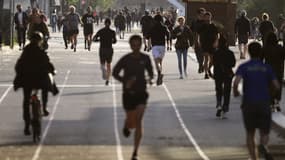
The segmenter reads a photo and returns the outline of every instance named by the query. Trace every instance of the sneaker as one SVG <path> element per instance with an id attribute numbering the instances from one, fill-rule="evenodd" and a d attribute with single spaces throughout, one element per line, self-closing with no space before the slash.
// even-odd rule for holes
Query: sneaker
<path id="1" fill-rule="evenodd" d="M 266 159 L 264 160 L 274 160 L 272 156 L 269 152 L 265 147 L 264 145 L 259 145 L 258 148 L 259 152 L 261 155 L 262 156 Z"/>
<path id="2" fill-rule="evenodd" d="M 124 137 L 128 138 L 129 137 L 131 132 L 130 132 L 128 128 L 123 128 L 123 133 Z"/>
<path id="3" fill-rule="evenodd" d="M 185 78 L 186 77 L 188 77 L 188 75 L 187 71 L 184 71 Z"/>
<path id="4" fill-rule="evenodd" d="M 76 47 L 74 47 L 74 52 L 76 52 Z"/>
<path id="5" fill-rule="evenodd" d="M 209 79 L 209 75 L 207 74 L 205 74 L 204 79 Z"/>
<path id="6" fill-rule="evenodd" d="M 157 85 L 161 85 L 163 82 L 163 74 L 159 74 L 161 75 L 158 75 L 157 81 Z"/>
<path id="7" fill-rule="evenodd" d="M 139 160 L 138 156 L 133 156 L 131 160 Z"/>
<path id="8" fill-rule="evenodd" d="M 45 117 L 49 115 L 50 114 L 47 108 L 44 108 L 43 111 L 43 116 L 45 116 Z"/>
<path id="9" fill-rule="evenodd" d="M 147 46 L 145 46 L 144 51 L 148 50 L 147 49 Z"/>
<path id="10" fill-rule="evenodd" d="M 74 47 L 72 43 L 71 48 L 72 50 Z"/>
<path id="11" fill-rule="evenodd" d="M 220 105 L 217 105 L 216 109 L 217 107 L 216 117 L 221 117 L 222 115 L 222 107 Z"/>
<path id="12" fill-rule="evenodd" d="M 276 111 L 277 112 L 281 112 L 280 104 L 278 100 L 275 100 L 274 107 Z"/>
<path id="13" fill-rule="evenodd" d="M 226 112 L 222 111 L 221 114 L 221 119 L 227 119 Z"/>
<path id="14" fill-rule="evenodd" d="M 109 84 L 109 80 L 106 80 L 105 83 L 106 86 L 110 85 Z"/>
<path id="15" fill-rule="evenodd" d="M 180 75 L 179 79 L 183 79 L 183 77 L 184 76 Z"/>

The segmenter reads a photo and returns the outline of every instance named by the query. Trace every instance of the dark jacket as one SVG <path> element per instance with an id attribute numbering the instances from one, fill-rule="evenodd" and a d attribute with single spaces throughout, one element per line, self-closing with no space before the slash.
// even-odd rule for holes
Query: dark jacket
<path id="1" fill-rule="evenodd" d="M 250 22 L 248 18 L 244 16 L 242 16 L 236 20 L 235 27 L 235 33 L 241 35 L 249 35 L 250 33 Z"/>
<path id="2" fill-rule="evenodd" d="M 149 35 L 146 35 L 148 36 L 146 37 L 151 39 L 152 46 L 165 46 L 166 39 L 169 39 L 170 35 L 170 33 L 167 27 L 163 24 L 159 22 L 155 22 L 155 23 L 154 27 L 150 30 Z"/>
<path id="3" fill-rule="evenodd" d="M 235 65 L 236 64 L 236 60 L 233 52 L 227 48 L 219 48 L 219 49 L 215 51 L 213 56 L 214 72 L 214 77 L 215 79 L 219 79 L 232 78 L 234 75 L 234 73 L 232 69 Z"/>
<path id="4" fill-rule="evenodd" d="M 273 21 L 265 20 L 267 21 L 263 21 L 260 23 L 259 30 L 260 32 L 263 37 L 267 35 L 266 34 L 270 32 L 274 32 L 275 28 L 272 22 Z"/>
<path id="5" fill-rule="evenodd" d="M 175 27 L 175 29 L 173 31 L 172 38 L 177 38 L 177 40 L 175 46 L 176 49 L 187 49 L 191 46 L 192 46 L 194 42 L 194 38 L 193 34 L 191 30 L 188 26 L 185 25 L 183 29 L 179 26 Z"/>
<path id="6" fill-rule="evenodd" d="M 26 12 L 22 12 L 23 16 L 22 15 L 23 20 L 22 18 L 23 24 L 24 29 L 27 29 L 28 23 L 28 16 Z M 19 12 L 18 12 L 16 14 L 15 12 L 14 18 L 15 28 L 17 31 L 20 27 L 20 23 L 18 17 Z"/>
<path id="7" fill-rule="evenodd" d="M 39 47 L 35 44 L 30 44 L 25 47 L 23 52 L 18 60 L 17 60 L 15 68 L 16 73 L 16 77 L 14 81 L 14 89 L 16 90 L 21 87 L 25 88 L 40 89 L 45 89 L 49 87 L 49 78 L 48 73 L 50 72 L 51 68 L 49 60 L 49 58 L 45 52 Z"/>
<path id="8" fill-rule="evenodd" d="M 281 45 L 275 44 L 277 45 L 265 45 L 262 50 L 262 53 L 264 60 L 265 63 L 270 65 L 272 67 L 273 71 L 278 79 L 281 80 L 283 79 L 284 75 L 284 64 L 285 54 L 285 50 Z"/>

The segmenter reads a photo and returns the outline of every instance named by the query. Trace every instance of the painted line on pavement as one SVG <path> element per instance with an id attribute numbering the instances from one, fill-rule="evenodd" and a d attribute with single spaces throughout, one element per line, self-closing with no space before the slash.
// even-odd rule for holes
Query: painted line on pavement
<path id="1" fill-rule="evenodd" d="M 196 141 L 191 133 L 186 126 L 186 124 L 185 124 L 183 119 L 182 119 L 181 115 L 173 98 L 170 92 L 164 82 L 162 85 L 164 87 L 165 91 L 166 92 L 168 97 L 171 102 L 173 109 L 175 110 L 176 116 L 177 117 L 180 124 L 182 128 L 187 136 L 189 141 L 193 144 L 196 150 L 200 156 L 203 160 L 211 160 L 208 157 L 202 150 Z"/>
<path id="2" fill-rule="evenodd" d="M 119 134 L 118 121 L 117 107 L 116 94 L 116 86 L 113 79 L 112 78 L 112 82 L 113 86 L 112 84 L 113 94 L 113 102 L 114 112 L 113 110 L 114 114 L 114 129 L 116 141 L 117 147 L 117 154 L 118 160 L 124 160 L 122 150 L 121 142 Z"/>
<path id="3" fill-rule="evenodd" d="M 87 84 L 86 85 L 84 84 L 79 84 L 77 85 L 57 85 L 57 87 L 62 88 L 62 87 L 67 88 L 92 88 L 96 87 L 100 88 L 107 87 L 112 87 L 112 84 L 111 84 L 107 86 L 103 84 L 93 85 L 89 84 L 91 85 Z M 10 84 L 0 84 L 0 87 L 9 87 L 13 85 Z"/>
<path id="4" fill-rule="evenodd" d="M 57 110 L 61 97 L 62 94 L 68 79 L 71 71 L 69 70 L 68 70 L 65 77 L 64 81 L 63 86 L 60 91 L 53 108 L 52 113 L 49 118 L 48 123 L 45 129 L 40 142 L 33 156 L 32 160 L 37 160 L 39 157 L 40 153 L 42 149 L 43 144 L 48 133 L 48 131 L 51 125 L 55 115 L 56 110 Z"/>
<path id="5" fill-rule="evenodd" d="M 1 97 L 0 99 L 0 103 L 1 105 L 3 101 L 8 94 L 11 89 L 12 89 L 12 85 L 9 85 L 5 92 L 4 93 Z"/>

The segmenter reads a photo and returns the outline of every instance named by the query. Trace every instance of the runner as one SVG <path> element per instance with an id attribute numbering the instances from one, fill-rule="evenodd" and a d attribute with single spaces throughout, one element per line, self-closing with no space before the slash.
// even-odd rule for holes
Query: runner
<path id="1" fill-rule="evenodd" d="M 101 66 L 102 74 L 102 78 L 107 81 L 105 81 L 105 85 L 108 85 L 111 73 L 111 64 L 113 55 L 113 51 L 112 44 L 114 44 L 117 42 L 115 30 L 110 29 L 111 21 L 109 18 L 106 18 L 105 21 L 105 27 L 99 30 L 93 38 L 95 42 L 100 41 L 99 54 Z"/>
<path id="2" fill-rule="evenodd" d="M 278 44 L 278 40 L 276 35 L 272 32 L 271 32 L 267 34 L 266 44 L 263 48 L 262 51 L 262 55 L 264 59 L 266 64 L 270 65 L 272 67 L 273 71 L 276 76 L 279 83 L 280 84 L 282 84 L 284 76 L 284 64 L 285 54 L 285 50 L 282 46 Z M 277 111 L 280 112 L 281 110 L 280 103 L 282 96 L 282 88 L 279 88 L 278 92 L 275 94 L 271 94 L 271 108 L 273 112 Z"/>
<path id="3" fill-rule="evenodd" d="M 78 25 L 81 23 L 79 15 L 75 12 L 76 10 L 76 8 L 75 7 L 71 5 L 69 8 L 70 13 L 66 16 L 67 21 L 68 21 L 70 31 L 69 29 L 69 32 L 71 45 L 71 49 L 74 49 L 74 52 L 76 52 L 77 42 L 77 38 L 79 31 Z"/>
<path id="4" fill-rule="evenodd" d="M 243 80 L 243 92 L 242 105 L 241 105 L 244 123 L 246 131 L 246 140 L 251 160 L 259 160 L 258 153 L 255 142 L 255 134 L 257 128 L 260 132 L 260 141 L 259 150 L 264 156 L 266 160 L 272 160 L 272 157 L 268 151 L 267 146 L 269 140 L 269 136 L 271 125 L 271 116 L 270 103 L 269 86 L 272 85 L 276 89 L 280 88 L 278 81 L 273 72 L 270 66 L 265 64 L 260 60 L 261 52 L 261 46 L 258 42 L 254 42 L 249 45 L 248 50 L 251 59 L 247 62 L 239 66 L 237 70 L 236 75 L 234 82 L 234 96 L 239 96 L 238 86 L 242 78 Z"/>
<path id="5" fill-rule="evenodd" d="M 117 16 L 116 15 L 115 22 L 113 23 L 117 24 L 114 26 L 116 26 L 120 39 L 124 39 L 125 30 L 126 26 L 126 20 L 125 16 L 124 16 L 122 11 L 121 10 Z"/>
<path id="6" fill-rule="evenodd" d="M 216 97 L 217 103 L 216 107 L 217 109 L 216 116 L 220 118 L 226 118 L 225 114 L 229 111 L 230 97 L 232 80 L 234 73 L 232 69 L 235 65 L 236 62 L 235 57 L 233 51 L 229 50 L 229 45 L 228 45 L 226 37 L 222 35 L 219 40 L 218 48 L 217 49 L 214 53 L 213 55 L 214 75 L 216 93 Z"/>
<path id="7" fill-rule="evenodd" d="M 210 69 L 211 69 L 212 63 L 212 57 L 214 50 L 214 49 L 213 45 L 218 41 L 219 37 L 219 33 L 217 28 L 212 22 L 212 15 L 210 12 L 206 12 L 204 16 L 204 19 L 205 23 L 202 27 L 202 30 L 199 36 L 200 44 L 203 54 L 204 60 L 203 62 L 205 74 L 205 79 L 209 79 L 209 77 L 213 77 L 213 76 Z"/>
<path id="8" fill-rule="evenodd" d="M 147 37 L 149 32 L 153 25 L 153 20 L 152 16 L 149 15 L 149 11 L 145 11 L 145 15 L 141 18 L 140 22 L 142 30 L 143 37 L 143 41 L 145 48 L 144 46 L 144 51 L 149 51 L 151 48 L 151 42 L 145 37 Z"/>
<path id="9" fill-rule="evenodd" d="M 130 129 L 135 129 L 134 141 L 134 148 L 132 156 L 132 160 L 138 160 L 138 152 L 141 141 L 143 134 L 143 122 L 142 122 L 148 98 L 147 88 L 146 85 L 147 81 L 145 75 L 145 71 L 147 71 L 149 78 L 149 82 L 151 82 L 153 75 L 153 68 L 149 56 L 145 54 L 140 52 L 142 44 L 142 38 L 137 35 L 133 35 L 129 41 L 132 52 L 126 55 L 118 61 L 113 70 L 113 77 L 123 83 L 123 106 L 125 110 L 126 114 L 125 125 L 124 123 L 123 133 L 125 137 L 129 137 L 131 132 L 130 133 Z M 123 71 L 123 76 L 119 76 L 121 71 Z"/>
<path id="10" fill-rule="evenodd" d="M 246 15 L 247 15 L 246 11 L 244 10 L 242 10 L 240 14 L 240 17 L 236 20 L 235 27 L 235 32 L 236 36 L 238 39 L 239 48 L 240 54 L 240 59 L 244 59 L 246 58 L 247 46 L 248 41 L 250 33 L 250 22 Z"/>
<path id="11" fill-rule="evenodd" d="M 92 12 L 92 8 L 90 5 L 87 9 L 87 13 L 84 15 L 83 16 L 81 20 L 82 20 L 84 30 L 85 44 L 85 49 L 91 50 L 91 46 L 93 31 L 93 23 L 95 23 L 95 17 L 94 17 Z"/>
<path id="12" fill-rule="evenodd" d="M 156 85 L 160 85 L 163 83 L 162 64 L 163 59 L 165 54 L 165 46 L 166 38 L 168 39 L 170 36 L 170 34 L 167 27 L 163 24 L 163 19 L 161 15 L 156 15 L 154 18 L 155 22 L 154 27 L 151 29 L 147 38 L 151 40 L 152 46 L 152 52 L 154 59 L 158 75 L 156 83 L 158 84 Z"/>
<path id="13" fill-rule="evenodd" d="M 259 27 L 259 31 L 261 35 L 262 40 L 262 44 L 265 45 L 266 41 L 265 42 L 266 37 L 269 32 L 275 32 L 275 28 L 273 22 L 269 20 L 269 16 L 268 13 L 263 13 L 262 16 L 262 22 L 261 22 Z"/>
<path id="14" fill-rule="evenodd" d="M 191 30 L 188 26 L 185 25 L 185 18 L 183 17 L 179 17 L 178 20 L 179 25 L 173 30 L 172 38 L 177 38 L 176 44 L 175 45 L 178 61 L 178 66 L 180 75 L 180 79 L 183 79 L 182 65 L 182 61 L 181 58 L 183 58 L 183 64 L 184 72 L 184 76 L 187 77 L 187 60 L 188 48 L 193 45 L 193 34 Z"/>

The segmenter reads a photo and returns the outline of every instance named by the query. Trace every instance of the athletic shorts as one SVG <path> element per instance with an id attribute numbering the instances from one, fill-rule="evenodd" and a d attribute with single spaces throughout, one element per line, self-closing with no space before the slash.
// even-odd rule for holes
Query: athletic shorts
<path id="1" fill-rule="evenodd" d="M 82 32 L 84 32 L 84 36 L 89 36 L 87 35 L 93 34 L 93 28 L 91 27 L 84 27 L 84 31 Z"/>
<path id="2" fill-rule="evenodd" d="M 130 111 L 135 110 L 138 105 L 146 105 L 147 103 L 147 102 L 149 96 L 147 92 L 126 92 L 126 90 L 123 94 L 122 98 L 123 102 L 123 107 L 126 111 Z"/>
<path id="3" fill-rule="evenodd" d="M 154 58 L 156 59 L 157 58 L 161 58 L 162 60 L 165 55 L 165 46 L 153 46 L 152 49 L 152 53 Z"/>
<path id="4" fill-rule="evenodd" d="M 243 35 L 238 35 L 238 44 L 247 44 L 248 42 L 248 35 L 246 34 L 241 34 Z"/>
<path id="5" fill-rule="evenodd" d="M 79 30 L 78 29 L 74 29 L 69 31 L 70 35 L 78 34 L 79 32 Z"/>
<path id="6" fill-rule="evenodd" d="M 99 54 L 100 62 L 101 64 L 106 63 L 104 62 L 110 63 L 112 62 L 113 54 L 113 48 L 100 48 L 99 50 Z"/>
<path id="7" fill-rule="evenodd" d="M 268 134 L 269 134 L 271 126 L 271 111 L 269 103 L 261 103 L 255 104 L 243 103 L 241 107 L 242 107 L 242 111 L 244 124 L 247 131 L 252 131 L 255 129 L 260 129 L 263 133 Z"/>

